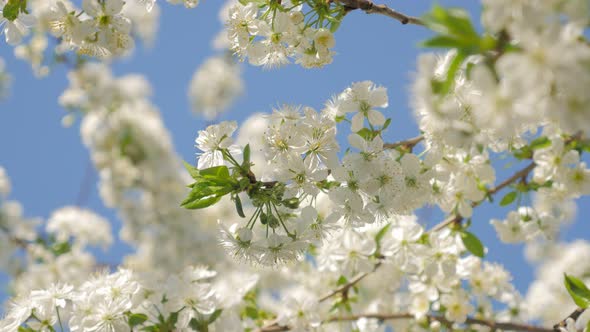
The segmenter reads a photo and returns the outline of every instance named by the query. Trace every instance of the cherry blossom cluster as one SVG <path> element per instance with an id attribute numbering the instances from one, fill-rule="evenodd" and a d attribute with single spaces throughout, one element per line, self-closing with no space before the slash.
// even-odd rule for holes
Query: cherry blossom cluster
<path id="1" fill-rule="evenodd" d="M 0 58 L 0 100 L 4 99 L 8 94 L 10 89 L 11 75 L 7 72 L 4 60 L 4 59 Z"/>
<path id="2" fill-rule="evenodd" d="M 376 284 L 384 284 L 383 278 L 387 278 L 387 293 L 403 294 L 404 298 L 403 303 L 398 303 L 393 312 L 410 312 L 417 320 L 440 310 L 449 321 L 463 323 L 469 315 L 478 312 L 481 317 L 494 319 L 499 317 L 516 322 L 524 317 L 520 307 L 522 301 L 519 294 L 510 283 L 511 275 L 498 265 L 487 263 L 472 255 L 464 255 L 468 252 L 463 243 L 461 232 L 446 230 L 438 232 L 426 232 L 414 216 L 395 218 L 383 226 L 371 225 L 359 230 L 345 229 L 335 234 L 327 246 L 320 248 L 316 259 L 319 271 L 330 271 L 349 279 L 361 273 L 369 273 L 375 269 Z M 492 300 L 504 303 L 507 307 L 505 311 L 492 310 Z M 387 299 L 371 292 L 369 297 L 378 303 Z M 465 281 L 470 285 L 465 290 L 461 284 Z"/>
<path id="3" fill-rule="evenodd" d="M 227 56 L 215 56 L 207 59 L 197 70 L 194 74 L 190 84 L 188 93 L 192 108 L 195 113 L 201 114 L 207 119 L 212 120 L 220 113 L 226 110 L 244 90 L 239 64 L 235 63 L 233 59 Z"/>
<path id="4" fill-rule="evenodd" d="M 129 270 L 121 269 L 114 273 L 99 273 L 76 287 L 66 283 L 57 283 L 43 290 L 33 290 L 12 300 L 5 318 L 0 321 L 0 328 L 4 331 L 15 331 L 19 328 L 35 331 L 58 330 L 80 331 L 167 330 L 205 329 L 210 325 L 214 330 L 223 331 L 232 327 L 232 318 L 236 315 L 233 308 L 250 289 L 255 285 L 257 280 L 250 278 L 247 284 L 243 284 L 239 287 L 230 289 L 224 283 L 213 279 L 217 273 L 202 267 L 187 267 L 181 272 L 160 280 L 152 275 L 134 273 Z"/>
<path id="5" fill-rule="evenodd" d="M 590 242 L 583 240 L 577 240 L 570 243 L 556 243 L 552 245 L 533 245 L 526 249 L 529 260 L 538 264 L 535 274 L 536 279 L 531 284 L 525 299 L 525 304 L 532 318 L 540 319 L 547 324 L 552 324 L 559 321 L 571 313 L 571 298 L 563 285 L 563 276 L 555 273 L 555 271 L 566 271 L 570 274 L 579 276 L 586 285 L 590 284 L 590 263 L 586 260 L 580 259 L 580 257 L 587 257 L 590 253 Z M 578 319 L 576 330 L 584 328 L 584 324 L 590 320 L 590 313 L 586 312 Z"/>
<path id="6" fill-rule="evenodd" d="M 207 218 L 194 215 L 177 208 L 183 194 L 182 188 L 187 180 L 183 173 L 179 158 L 173 149 L 169 134 L 163 124 L 157 109 L 148 99 L 151 89 L 147 81 L 140 75 L 130 75 L 119 78 L 114 78 L 106 65 L 90 63 L 69 73 L 70 87 L 60 96 L 60 103 L 71 111 L 66 117 L 66 122 L 71 122 L 77 114 L 82 117 L 81 134 L 84 143 L 89 149 L 100 178 L 99 188 L 101 196 L 107 206 L 117 208 L 123 223 L 121 238 L 137 247 L 137 252 L 125 260 L 136 271 L 157 267 L 161 271 L 175 271 L 195 261 L 195 254 L 202 253 L 200 263 L 212 263 L 219 260 L 221 252 L 216 255 L 215 251 L 207 248 L 216 247 L 216 238 L 207 228 L 215 228 L 215 222 L 206 222 Z M 171 255 L 177 259 L 171 260 Z"/>
<path id="7" fill-rule="evenodd" d="M 11 287 L 15 294 L 24 294 L 33 289 L 42 289 L 50 287 L 53 283 L 66 282 L 72 284 L 79 284 L 86 280 L 92 273 L 97 264 L 95 257 L 91 253 L 90 248 L 99 246 L 106 249 L 113 241 L 109 222 L 103 218 L 88 210 L 71 206 L 62 207 L 53 212 L 47 221 L 42 222 L 41 218 L 24 218 L 21 205 L 15 201 L 4 200 L 10 191 L 10 182 L 4 169 L 0 167 L 0 234 L 2 254 L 0 258 L 0 267 L 13 277 Z"/>
<path id="8" fill-rule="evenodd" d="M 343 6 L 335 5 L 330 2 L 317 0 L 311 1 L 283 1 L 270 0 L 266 1 L 240 1 L 230 8 L 227 23 L 227 32 L 233 52 L 239 57 L 243 59 L 247 58 L 250 64 L 267 68 L 276 68 L 294 62 L 305 68 L 321 67 L 332 62 L 334 53 L 331 49 L 336 45 L 333 32 L 338 26 L 345 12 Z"/>
<path id="9" fill-rule="evenodd" d="M 147 45 L 152 44 L 158 27 L 159 10 L 157 6 L 148 6 L 140 0 L 85 0 L 81 2 L 81 8 L 76 7 L 75 2 L 67 0 L 2 0 L 0 6 L 2 31 L 8 44 L 15 46 L 15 55 L 30 63 L 36 75 L 43 76 L 49 74 L 53 60 L 67 63 L 78 62 L 79 58 L 69 56 L 69 51 L 75 51 L 79 57 L 86 56 L 110 58 L 128 54 L 133 50 L 136 36 Z M 32 38 L 24 38 L 32 33 Z M 47 56 L 50 52 L 53 58 Z"/>
<path id="10" fill-rule="evenodd" d="M 590 194 L 590 173 L 583 153 L 589 151 L 590 98 L 585 89 L 590 84 L 590 47 L 585 34 L 590 21 L 590 4 L 587 0 L 483 1 L 483 32 L 479 32 L 464 11 L 436 6 L 421 19 L 402 17 L 402 23 L 419 22 L 437 34 L 423 44 L 446 52 L 421 55 L 412 86 L 412 105 L 421 135 L 391 143 L 388 89 L 369 81 L 354 82 L 317 109 L 308 106 L 280 105 L 269 114 L 255 114 L 242 123 L 227 120 L 199 130 L 194 145 L 199 151 L 196 162 L 181 163 L 157 109 L 150 100 L 151 87 L 142 75 L 113 76 L 106 63 L 76 63 L 68 75 L 70 85 L 58 100 L 68 112 L 62 122 L 69 127 L 80 118 L 82 139 L 99 174 L 99 193 L 107 206 L 116 209 L 123 224 L 119 237 L 137 250 L 116 267 L 106 266 L 91 255 L 92 247 L 108 247 L 114 240 L 107 220 L 83 208 L 68 206 L 58 209 L 43 223 L 23 217 L 21 205 L 7 200 L 12 184 L 0 166 L 0 265 L 13 275 L 13 296 L 0 323 L 1 331 L 336 331 L 514 330 L 578 332 L 586 326 L 590 314 L 572 316 L 572 298 L 582 313 L 589 307 L 590 243 L 581 240 L 568 244 L 558 242 L 564 226 L 574 218 L 577 199 Z M 356 9 L 398 17 L 402 14 L 369 1 L 278 0 L 230 0 L 220 12 L 227 22 L 215 45 L 254 65 L 273 68 L 295 62 L 306 68 L 320 67 L 333 61 L 334 33 L 346 12 Z M 29 60 L 38 75 L 46 74 L 43 54 L 48 46 L 47 31 L 55 36 L 64 61 L 68 61 L 65 50 L 98 57 L 124 56 L 133 48 L 133 33 L 150 41 L 156 28 L 158 10 L 154 0 L 83 0 L 81 11 L 68 1 L 2 0 L 2 26 L 8 42 L 17 45 L 31 26 L 35 36 L 15 49 L 17 56 Z M 503 219 L 490 220 L 502 243 L 525 243 L 528 259 L 538 265 L 536 278 L 524 297 L 514 288 L 511 274 L 498 264 L 486 260 L 487 248 L 470 227 L 479 221 L 473 210 L 488 202 L 511 208 Z M 210 119 L 226 108 L 243 89 L 239 68 L 229 55 L 210 57 L 195 74 L 188 93 L 194 108 Z M 420 211 L 433 205 L 444 219 L 429 229 Z M 500 170 L 505 159 L 516 165 L 513 175 Z M 199 0 L 168 0 L 189 7 L 198 6 Z M 531 321 L 543 322 L 550 329 L 526 324 Z"/>
<path id="11" fill-rule="evenodd" d="M 428 54 L 420 57 L 417 78 L 414 87 L 414 104 L 421 129 L 433 145 L 442 143 L 457 147 L 466 147 L 479 144 L 490 147 L 495 151 L 504 151 L 519 147 L 541 127 L 548 123 L 554 124 L 558 132 L 572 134 L 587 130 L 589 123 L 587 94 L 581 88 L 590 77 L 587 73 L 587 64 L 590 59 L 590 46 L 585 42 L 584 27 L 590 20 L 587 1 L 522 1 L 509 4 L 503 1 L 485 1 L 482 19 L 487 32 L 495 34 L 481 36 L 465 31 L 464 35 L 452 36 L 444 34 L 440 37 L 474 39 L 473 45 L 469 44 L 463 50 L 458 42 L 449 44 L 457 47 L 441 58 Z M 438 45 L 434 39 L 430 45 Z M 475 54 L 473 49 L 480 49 Z"/>
<path id="12" fill-rule="evenodd" d="M 238 210 L 243 209 L 242 202 L 243 198 L 253 210 L 246 224 L 223 228 L 224 245 L 233 255 L 264 264 L 299 258 L 309 245 L 321 246 L 331 231 L 349 227 L 361 227 L 367 224 L 387 222 L 392 216 L 407 215 L 428 203 L 436 203 L 446 212 L 456 212 L 465 217 L 471 217 L 472 203 L 482 201 L 487 194 L 486 185 L 493 184 L 495 176 L 486 154 L 460 151 L 443 155 L 431 153 L 424 160 L 407 150 L 393 148 L 383 143 L 382 136 L 390 122 L 378 109 L 388 106 L 387 90 L 368 81 L 355 83 L 329 101 L 323 110 L 318 112 L 309 107 L 282 106 L 266 118 L 266 130 L 248 142 L 254 146 L 257 142 L 262 149 L 251 153 L 250 145 L 244 147 L 233 144 L 232 135 L 237 127 L 236 122 L 224 122 L 199 132 L 196 142 L 201 151 L 196 168 L 190 173 L 196 181 L 191 192 L 182 205 L 188 208 L 203 208 L 216 203 L 210 197 L 215 194 L 220 198 L 233 190 L 233 198 L 239 205 Z M 337 155 L 340 151 L 337 141 L 337 124 L 350 121 L 352 133 L 348 138 L 351 148 L 340 161 Z M 227 182 L 228 190 L 223 189 L 218 193 L 202 190 L 205 184 Z M 332 207 L 329 214 L 320 217 L 317 205 L 326 199 Z M 213 179 L 213 172 L 219 176 L 222 169 L 229 179 Z M 256 152 L 265 156 L 255 158 L 263 164 L 251 163 Z M 229 168 L 236 169 L 230 176 Z M 255 227 L 259 219 L 261 227 Z M 255 175 L 262 174 L 260 181 Z M 243 162 L 237 160 L 241 154 Z"/>
<path id="13" fill-rule="evenodd" d="M 196 114 L 201 115 L 210 121 L 214 119 L 221 113 L 230 108 L 233 103 L 244 91 L 244 83 L 242 77 L 242 69 L 236 58 L 232 54 L 227 36 L 227 32 L 224 27 L 218 34 L 213 41 L 213 47 L 219 54 L 208 57 L 196 70 L 189 85 L 187 94 L 191 105 L 192 111 Z M 230 9 L 236 2 L 232 0 L 228 0 L 221 8 L 219 12 L 219 20 L 224 26 Z"/>
<path id="14" fill-rule="evenodd" d="M 580 84 L 590 78 L 586 69 L 590 54 L 590 48 L 583 35 L 585 26 L 590 20 L 587 1 L 549 1 L 545 2 L 523 1 L 510 5 L 504 2 L 485 1 L 482 20 L 488 34 L 478 35 L 474 30 L 464 29 L 456 34 L 433 27 L 440 35 L 425 43 L 431 46 L 456 46 L 443 56 L 429 54 L 420 56 L 417 75 L 413 87 L 413 105 L 430 154 L 447 157 L 449 153 L 458 152 L 465 157 L 482 156 L 484 160 L 493 155 L 511 155 L 518 160 L 533 160 L 503 202 L 507 205 L 515 201 L 520 205 L 522 198 L 532 192 L 536 193 L 533 206 L 523 207 L 509 213 L 506 221 L 491 220 L 501 239 L 509 243 L 533 240 L 539 236 L 549 239 L 556 239 L 562 225 L 571 219 L 573 200 L 590 193 L 590 171 L 581 157 L 587 143 L 586 138 L 590 111 Z M 494 179 L 488 165 L 488 170 L 481 169 L 486 175 L 476 177 L 478 183 L 471 183 L 472 203 L 486 199 L 477 188 L 482 184 L 489 184 Z M 438 25 L 453 14 L 439 10 L 426 20 Z M 458 204 L 460 216 L 470 217 L 471 204 Z M 469 47 L 460 45 L 459 38 L 476 40 Z M 445 212 L 451 210 L 439 203 Z M 572 79 L 574 71 L 579 79 Z"/>

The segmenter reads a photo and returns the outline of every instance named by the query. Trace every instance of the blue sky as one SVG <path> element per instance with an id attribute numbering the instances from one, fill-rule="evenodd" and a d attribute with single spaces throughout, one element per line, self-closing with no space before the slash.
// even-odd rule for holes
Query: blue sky
<path id="1" fill-rule="evenodd" d="M 320 109 L 325 101 L 355 81 L 371 80 L 388 88 L 390 105 L 385 114 L 393 119 L 388 134 L 392 141 L 415 136 L 419 132 L 409 106 L 408 92 L 418 53 L 423 51 L 417 44 L 431 34 L 424 28 L 417 26 L 405 26 L 387 17 L 352 11 L 346 18 L 336 36 L 336 55 L 332 64 L 323 69 L 305 70 L 295 65 L 269 71 L 243 64 L 246 93 L 219 120 L 241 120 L 254 112 L 270 112 L 273 106 L 284 103 L 308 105 Z M 38 80 L 34 77 L 28 64 L 15 58 L 11 47 L 1 41 L 0 46 L 0 57 L 4 58 L 13 80 L 12 92 L 8 99 L 0 103 L 0 163 L 7 171 L 12 181 L 13 191 L 10 198 L 22 202 L 27 216 L 39 216 L 45 218 L 55 209 L 75 203 L 89 163 L 89 155 L 81 142 L 77 124 L 70 128 L 62 128 L 60 121 L 65 112 L 58 104 L 57 98 L 67 86 L 66 68 L 58 67 L 46 78 Z M 220 28 L 217 12 L 222 0 L 204 0 L 196 9 L 190 10 L 160 1 L 162 12 L 158 37 L 153 49 L 144 49 L 140 46 L 131 58 L 116 61 L 113 66 L 115 74 L 140 73 L 146 76 L 153 86 L 153 102 L 160 108 L 165 124 L 171 133 L 178 153 L 186 160 L 195 160 L 194 140 L 197 132 L 207 123 L 190 112 L 186 91 L 194 70 L 209 56 L 215 53 L 210 47 L 211 41 Z M 499 244 L 489 218 L 504 218 L 509 208 L 499 209 L 484 205 L 475 212 L 473 230 L 489 249 L 488 259 L 501 262 L 513 273 L 516 286 L 524 293 L 532 277 L 532 271 L 523 258 L 521 246 Z M 116 212 L 104 207 L 97 194 L 95 173 L 91 180 L 91 188 L 85 206 L 110 219 L 117 225 Z M 397 10 L 416 16 L 426 12 L 431 5 L 428 1 L 401 1 L 395 3 Z M 590 238 L 590 227 L 584 225 L 582 220 L 564 232 L 566 239 Z M 129 248 L 119 243 L 110 252 L 98 254 L 101 262 L 115 263 Z M 475 1 L 438 1 L 443 5 L 467 5 L 477 19 L 480 8 Z M 590 211 L 588 200 L 580 202 L 579 220 Z M 4 280 L 0 278 L 0 300 L 5 289 Z M 504 170 L 499 170 L 498 180 L 505 178 L 508 173 Z M 389 0 L 378 1 L 391 4 Z"/>

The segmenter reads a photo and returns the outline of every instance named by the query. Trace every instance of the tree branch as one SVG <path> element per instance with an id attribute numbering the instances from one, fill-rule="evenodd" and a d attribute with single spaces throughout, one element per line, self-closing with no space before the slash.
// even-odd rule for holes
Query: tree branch
<path id="1" fill-rule="evenodd" d="M 530 332 L 554 332 L 554 329 L 518 323 L 500 322 L 468 317 L 465 322 L 466 325 L 476 325 L 489 327 L 493 330 L 519 331 Z M 415 319 L 415 315 L 408 313 L 403 313 L 383 314 L 375 313 L 373 314 L 364 314 L 345 316 L 332 317 L 324 321 L 323 323 L 346 321 L 355 321 L 363 318 L 382 320 L 380 321 L 403 319 Z M 291 329 L 287 326 L 282 326 L 275 323 L 275 324 L 264 327 L 259 330 L 261 332 L 271 332 L 288 331 Z M 450 321 L 443 316 L 437 315 L 427 315 L 428 321 L 437 321 L 448 326 L 452 326 L 454 322 Z"/>
<path id="2" fill-rule="evenodd" d="M 361 281 L 370 274 L 377 270 L 380 266 L 382 262 L 378 262 L 371 271 L 362 273 L 344 285 L 336 289 L 328 294 L 324 296 L 319 299 L 319 302 L 323 302 L 332 297 L 338 294 L 346 294 L 350 288 L 351 288 Z"/>
<path id="3" fill-rule="evenodd" d="M 375 4 L 369 0 L 333 0 L 334 2 L 338 2 L 346 7 L 350 10 L 354 10 L 358 9 L 362 10 L 368 14 L 379 14 L 387 16 L 396 20 L 404 24 L 425 25 L 419 18 L 403 14 L 383 4 Z"/>
<path id="4" fill-rule="evenodd" d="M 536 164 L 533 162 L 528 165 L 528 166 L 517 172 L 513 175 L 496 186 L 487 190 L 487 196 L 496 194 L 498 192 L 518 180 L 526 179 L 529 173 L 535 168 Z M 463 219 L 463 217 L 457 214 L 458 215 L 452 215 L 447 218 L 440 223 L 434 226 L 429 232 L 435 232 L 440 230 L 452 224 L 461 222 Z M 473 203 L 471 205 L 473 208 L 478 206 L 486 200 L 484 199 Z"/>
<path id="5" fill-rule="evenodd" d="M 575 323 L 579 317 L 584 313 L 586 309 L 584 308 L 578 308 L 575 310 L 569 315 L 560 322 L 554 325 L 553 327 L 554 331 L 559 331 L 561 327 L 566 327 L 567 323 L 567 320 L 571 318 Z"/>
<path id="6" fill-rule="evenodd" d="M 387 143 L 383 145 L 384 150 L 385 149 L 391 149 L 402 148 L 406 150 L 410 150 L 414 148 L 417 144 L 424 140 L 424 136 L 420 135 L 413 138 L 392 143 Z"/>

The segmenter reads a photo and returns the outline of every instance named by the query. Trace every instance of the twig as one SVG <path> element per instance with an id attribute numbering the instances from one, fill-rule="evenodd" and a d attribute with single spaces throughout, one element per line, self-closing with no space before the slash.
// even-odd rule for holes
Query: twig
<path id="1" fill-rule="evenodd" d="M 368 276 L 370 274 L 377 270 L 380 266 L 382 262 L 378 262 L 371 271 L 362 273 L 344 285 L 336 289 L 328 294 L 324 296 L 319 299 L 319 302 L 323 302 L 332 297 L 340 293 L 343 294 L 347 293 L 350 288 L 351 288 Z"/>
<path id="2" fill-rule="evenodd" d="M 83 176 L 78 193 L 76 199 L 76 206 L 83 207 L 87 203 L 91 190 L 94 172 L 94 167 L 92 161 L 88 160 Z"/>
<path id="3" fill-rule="evenodd" d="M 516 173 L 493 188 L 490 188 L 487 192 L 487 196 L 495 194 L 504 188 L 515 182 L 520 179 L 525 179 L 531 171 L 535 168 L 536 165 L 533 161 L 531 164 Z M 463 217 L 459 215 L 451 215 L 440 223 L 434 226 L 429 232 L 435 232 L 440 230 L 454 223 L 458 223 L 462 221 Z M 478 206 L 483 203 L 485 199 L 480 201 L 474 202 L 471 205 L 473 208 Z"/>
<path id="4" fill-rule="evenodd" d="M 468 317 L 465 321 L 465 325 L 473 325 L 486 326 L 494 330 L 518 331 L 531 332 L 553 332 L 554 329 L 518 323 L 502 322 L 473 318 Z M 345 316 L 332 317 L 324 321 L 323 323 L 343 321 L 355 321 L 362 318 L 377 319 L 381 321 L 403 319 L 415 319 L 415 316 L 409 313 L 404 313 L 382 314 L 376 313 L 374 314 L 365 314 Z M 261 328 L 260 332 L 271 332 L 288 331 L 291 329 L 287 326 L 283 326 L 276 324 Z M 453 322 L 440 315 L 427 315 L 428 320 L 440 322 L 448 326 L 452 326 Z"/>
<path id="5" fill-rule="evenodd" d="M 385 149 L 390 149 L 403 148 L 407 150 L 410 150 L 423 140 L 424 140 L 424 136 L 420 135 L 413 138 L 392 143 L 387 143 L 383 145 L 384 150 Z"/>
<path id="6" fill-rule="evenodd" d="M 584 313 L 586 309 L 584 308 L 578 308 L 575 310 L 569 315 L 561 321 L 553 326 L 554 331 L 559 331 L 561 327 L 566 327 L 567 323 L 567 320 L 571 318 L 575 323 L 579 317 Z"/>
<path id="7" fill-rule="evenodd" d="M 411 16 L 406 15 L 395 10 L 383 4 L 375 4 L 369 0 L 334 0 L 334 1 L 342 4 L 350 10 L 354 10 L 358 9 L 362 10 L 368 14 L 379 14 L 387 16 L 396 20 L 404 24 L 425 25 L 419 18 Z"/>
<path id="8" fill-rule="evenodd" d="M 495 187 L 488 190 L 488 194 L 491 195 L 495 194 L 499 191 L 511 184 L 517 180 L 521 179 L 525 179 L 531 171 L 535 168 L 536 164 L 533 162 L 526 167 L 518 172 Z M 476 206 L 480 204 L 481 204 L 481 200 L 480 202 Z"/>

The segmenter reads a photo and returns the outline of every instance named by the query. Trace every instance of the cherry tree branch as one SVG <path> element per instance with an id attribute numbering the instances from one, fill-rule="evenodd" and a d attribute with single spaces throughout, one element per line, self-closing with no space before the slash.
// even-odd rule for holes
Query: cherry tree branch
<path id="1" fill-rule="evenodd" d="M 424 140 L 424 135 L 420 135 L 413 138 L 392 143 L 388 143 L 384 144 L 383 148 L 386 149 L 391 149 L 402 148 L 406 150 L 410 150 L 414 148 L 417 144 Z"/>
<path id="2" fill-rule="evenodd" d="M 369 0 L 334 0 L 332 1 L 337 2 L 343 5 L 350 10 L 354 10 L 358 9 L 362 10 L 368 14 L 379 14 L 387 16 L 396 20 L 403 24 L 425 25 L 419 18 L 411 16 L 406 15 L 395 10 L 383 4 L 375 4 Z"/>
<path id="3" fill-rule="evenodd" d="M 328 294 L 324 296 L 319 299 L 319 302 L 323 302 L 334 296 L 338 294 L 343 294 L 344 297 L 346 293 L 347 295 L 348 290 L 354 286 L 379 268 L 381 264 L 381 262 L 377 262 L 379 263 L 376 263 L 372 271 L 366 272 L 363 273 L 357 276 L 350 281 L 344 285 L 336 289 Z"/>
<path id="4" fill-rule="evenodd" d="M 571 318 L 575 322 L 577 321 L 580 316 L 584 313 L 586 309 L 584 308 L 577 308 L 569 315 L 561 321 L 553 326 L 554 331 L 559 331 L 561 327 L 566 327 L 567 323 L 567 320 Z"/>
<path id="5" fill-rule="evenodd" d="M 498 322 L 494 321 L 468 317 L 463 324 L 470 325 L 476 325 L 489 327 L 493 330 L 519 331 L 530 332 L 554 332 L 553 328 L 548 328 L 525 324 L 520 323 L 502 322 Z M 327 319 L 322 323 L 349 321 L 355 321 L 362 318 L 375 319 L 382 321 L 404 319 L 415 319 L 415 315 L 408 313 L 397 313 L 387 314 L 374 313 L 370 314 L 364 314 L 332 317 Z M 275 323 L 275 324 L 264 327 L 259 330 L 261 332 L 271 332 L 288 331 L 291 329 L 287 326 L 282 326 Z M 447 326 L 451 326 L 455 323 L 440 315 L 426 315 L 429 321 L 437 321 Z"/>
<path id="6" fill-rule="evenodd" d="M 94 167 L 92 161 L 88 160 L 79 188 L 78 194 L 77 194 L 75 202 L 76 206 L 83 207 L 87 202 L 91 192 L 92 188 L 94 172 Z"/>
<path id="7" fill-rule="evenodd" d="M 493 195 L 508 186 L 514 183 L 519 180 L 523 180 L 527 178 L 528 174 L 535 168 L 536 164 L 533 162 L 527 166 L 514 174 L 496 186 L 487 190 L 487 196 Z M 435 232 L 440 230 L 452 224 L 458 223 L 462 221 L 463 217 L 457 214 L 450 216 L 444 220 L 440 223 L 434 226 L 429 232 Z M 483 200 L 471 203 L 471 207 L 476 207 L 483 203 L 485 200 L 484 198 Z"/>
<path id="8" fill-rule="evenodd" d="M 526 179 L 531 171 L 535 168 L 536 164 L 532 161 L 530 164 L 496 186 L 491 188 L 487 191 L 487 196 L 493 195 L 508 186 L 514 183 L 519 180 L 526 182 Z M 463 219 L 463 217 L 459 215 L 451 215 L 443 221 L 432 228 L 429 232 L 434 232 L 442 229 L 452 224 L 460 223 Z M 567 137 L 564 141 L 565 144 L 568 144 L 574 141 L 583 141 L 584 137 L 582 132 L 578 132 L 571 136 Z M 483 203 L 485 199 L 480 201 L 471 203 L 471 207 L 476 207 Z"/>

